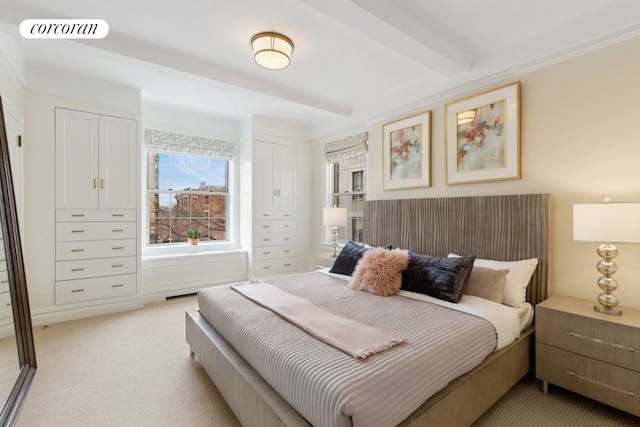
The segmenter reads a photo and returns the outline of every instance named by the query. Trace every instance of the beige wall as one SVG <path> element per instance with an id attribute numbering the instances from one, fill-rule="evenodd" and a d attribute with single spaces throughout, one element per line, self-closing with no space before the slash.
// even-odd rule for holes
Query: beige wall
<path id="1" fill-rule="evenodd" d="M 392 199 L 548 192 L 552 194 L 550 284 L 550 293 L 594 300 L 599 292 L 596 282 L 598 274 L 594 266 L 599 259 L 595 243 L 573 242 L 572 237 L 572 207 L 573 203 L 598 202 L 609 196 L 615 201 L 640 201 L 640 62 L 640 37 L 520 75 L 487 87 L 482 87 L 445 102 L 420 107 L 369 125 L 369 199 Z M 518 80 L 521 81 L 521 133 L 522 179 L 497 182 L 453 185 L 446 185 L 444 142 L 444 103 Z M 432 111 L 431 187 L 405 190 L 382 190 L 382 163 L 381 130 L 383 124 L 425 110 Z M 620 271 L 615 276 L 620 284 L 617 294 L 623 306 L 640 308 L 640 244 L 619 244 L 620 254 L 616 260 Z"/>

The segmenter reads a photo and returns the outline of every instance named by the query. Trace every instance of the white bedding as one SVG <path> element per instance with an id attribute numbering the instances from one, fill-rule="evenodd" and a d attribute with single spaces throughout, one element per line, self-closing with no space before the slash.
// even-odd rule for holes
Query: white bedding
<path id="1" fill-rule="evenodd" d="M 521 331 L 527 328 L 531 323 L 533 319 L 533 310 L 531 305 L 527 303 L 518 308 L 515 308 L 484 299 L 476 296 L 464 295 L 458 303 L 452 303 L 426 295 L 408 291 L 400 290 L 397 295 L 428 302 L 476 316 L 480 317 L 488 321 L 494 326 L 498 339 L 498 343 L 496 347 L 496 351 L 505 347 L 519 337 Z M 318 272 L 347 281 L 351 280 L 351 276 L 339 274 L 331 273 L 329 268 L 319 269 Z"/>

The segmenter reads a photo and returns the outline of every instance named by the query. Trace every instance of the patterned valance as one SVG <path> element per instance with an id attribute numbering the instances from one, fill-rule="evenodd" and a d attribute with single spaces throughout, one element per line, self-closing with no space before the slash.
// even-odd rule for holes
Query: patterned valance
<path id="1" fill-rule="evenodd" d="M 327 143 L 324 148 L 324 155 L 327 163 L 334 163 L 367 154 L 368 150 L 367 146 L 368 138 L 368 131 L 360 134 Z"/>
<path id="2" fill-rule="evenodd" d="M 234 158 L 235 147 L 234 143 L 230 142 L 192 136 L 178 134 L 148 129 L 145 133 L 145 137 L 147 148 L 150 151 L 203 156 L 214 157 L 230 160 Z"/>

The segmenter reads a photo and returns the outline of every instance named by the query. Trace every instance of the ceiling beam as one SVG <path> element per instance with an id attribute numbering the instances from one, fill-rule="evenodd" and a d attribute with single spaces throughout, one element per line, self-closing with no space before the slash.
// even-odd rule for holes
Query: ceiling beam
<path id="1" fill-rule="evenodd" d="M 366 36 L 371 39 L 399 53 L 445 77 L 451 77 L 471 69 L 471 56 L 458 46 L 454 45 L 445 35 L 441 34 L 430 28 L 427 23 L 418 21 L 414 16 L 406 13 L 388 0 L 353 0 L 346 2 L 342 0 L 300 0 L 300 1 Z"/>

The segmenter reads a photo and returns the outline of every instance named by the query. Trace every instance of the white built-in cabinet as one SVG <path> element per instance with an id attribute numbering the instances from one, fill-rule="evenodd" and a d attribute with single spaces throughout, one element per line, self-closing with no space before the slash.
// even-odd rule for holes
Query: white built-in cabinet
<path id="1" fill-rule="evenodd" d="M 77 303 L 129 296 L 137 294 L 137 124 L 134 120 L 56 107 L 56 283 L 55 304 Z"/>
<path id="2" fill-rule="evenodd" d="M 299 179 L 299 168 L 298 149 L 294 146 L 270 142 L 254 141 L 253 207 L 254 213 L 253 260 L 253 276 L 264 276 L 289 273 L 298 270 L 299 257 L 298 244 L 300 239 L 298 230 L 299 212 L 296 203 Z"/>
<path id="3" fill-rule="evenodd" d="M 128 119 L 66 109 L 56 108 L 56 208 L 89 209 L 135 209 L 137 205 L 136 194 L 136 122 Z"/>
<path id="4" fill-rule="evenodd" d="M 254 180 L 255 188 L 254 206 L 257 211 L 292 211 L 296 209 L 296 155 L 297 151 L 296 147 L 268 142 L 256 141 L 254 146 L 255 166 L 254 170 L 258 179 Z"/>

